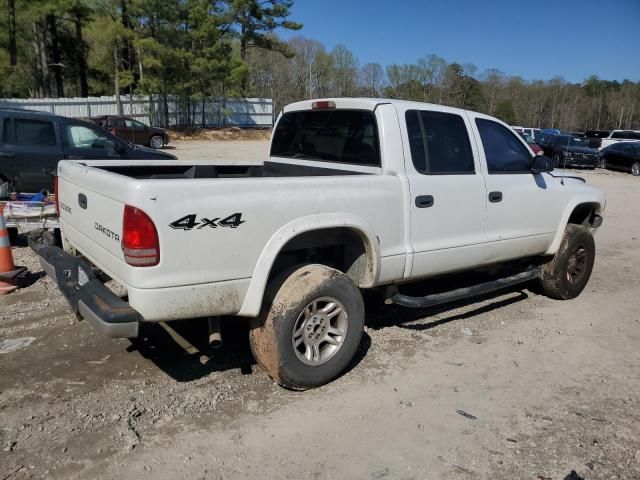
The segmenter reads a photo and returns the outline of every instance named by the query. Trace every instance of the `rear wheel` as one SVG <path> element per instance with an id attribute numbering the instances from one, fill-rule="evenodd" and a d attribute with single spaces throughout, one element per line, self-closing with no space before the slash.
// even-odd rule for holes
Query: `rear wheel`
<path id="1" fill-rule="evenodd" d="M 632 165 L 631 167 L 631 171 L 632 175 L 636 176 L 640 176 L 640 163 L 639 161 L 635 161 Z"/>
<path id="2" fill-rule="evenodd" d="M 571 299 L 577 297 L 585 287 L 588 282 L 593 268 L 595 256 L 595 243 L 589 228 L 582 225 L 568 224 L 564 236 L 558 251 L 551 260 L 541 266 L 540 283 L 545 294 L 555 299 Z"/>
<path id="3" fill-rule="evenodd" d="M 304 265 L 288 271 L 274 280 L 265 299 L 271 302 L 250 332 L 251 347 L 256 360 L 274 380 L 284 387 L 300 390 L 321 386 L 331 381 L 344 372 L 356 353 L 362 336 L 364 323 L 364 303 L 359 289 L 348 277 L 338 270 L 322 265 Z"/>
<path id="4" fill-rule="evenodd" d="M 158 135 L 154 135 L 150 140 L 149 144 L 151 148 L 157 149 L 161 149 L 164 145 L 164 140 L 162 136 Z"/>

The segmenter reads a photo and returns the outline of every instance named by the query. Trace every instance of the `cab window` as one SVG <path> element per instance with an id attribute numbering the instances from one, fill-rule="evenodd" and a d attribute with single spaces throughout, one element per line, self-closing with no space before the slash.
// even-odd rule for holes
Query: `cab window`
<path id="1" fill-rule="evenodd" d="M 460 174 L 475 174 L 474 160 L 466 126 L 461 116 L 444 112 L 409 110 L 405 115 L 413 165 L 418 172 L 427 175 Z"/>
<path id="2" fill-rule="evenodd" d="M 515 173 L 531 173 L 531 154 L 518 138 L 508 129 L 496 122 L 485 119 L 476 119 L 476 124 L 479 131 L 487 163 L 488 172 L 492 174 Z"/>

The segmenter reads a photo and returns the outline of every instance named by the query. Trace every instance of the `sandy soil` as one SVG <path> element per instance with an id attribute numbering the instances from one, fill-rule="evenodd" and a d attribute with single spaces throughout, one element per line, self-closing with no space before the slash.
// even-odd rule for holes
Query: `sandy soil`
<path id="1" fill-rule="evenodd" d="M 605 222 L 597 236 L 597 261 L 590 284 L 576 301 L 553 301 L 528 289 L 512 290 L 473 301 L 430 310 L 404 310 L 367 297 L 367 327 L 359 354 L 350 371 L 329 386 L 303 393 L 288 392 L 273 384 L 251 358 L 244 321 L 231 318 L 224 323 L 224 347 L 211 353 L 206 347 L 206 325 L 198 321 L 171 324 L 193 346 L 187 351 L 177 345 L 161 325 L 149 325 L 137 341 L 104 339 L 70 314 L 52 282 L 42 275 L 33 255 L 24 246 L 13 249 L 17 262 L 31 268 L 30 286 L 0 300 L 0 351 L 14 350 L 0 354 L 0 479 L 48 478 L 61 479 L 113 478 L 164 479 L 290 478 L 295 479 L 354 478 L 387 479 L 495 478 L 504 479 L 640 479 L 640 253 L 639 180 L 627 174 L 599 171 L 583 175 L 609 195 Z M 180 158 L 213 157 L 256 158 L 266 147 L 264 142 L 189 142 L 188 148 L 178 143 Z"/>

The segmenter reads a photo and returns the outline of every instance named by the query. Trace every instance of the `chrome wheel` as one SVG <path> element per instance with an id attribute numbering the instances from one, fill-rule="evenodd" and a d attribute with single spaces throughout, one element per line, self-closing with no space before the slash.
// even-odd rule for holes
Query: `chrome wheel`
<path id="1" fill-rule="evenodd" d="M 163 147 L 164 143 L 163 137 L 159 136 L 153 136 L 150 141 L 150 146 L 155 149 L 159 149 Z"/>
<path id="2" fill-rule="evenodd" d="M 299 360 L 308 365 L 317 366 L 325 363 L 335 355 L 342 346 L 347 332 L 348 324 L 348 318 L 346 310 L 343 304 L 333 297 L 322 297 L 312 301 L 305 307 L 296 320 L 292 336 L 292 345 Z"/>
<path id="3" fill-rule="evenodd" d="M 631 171 L 632 175 L 636 176 L 640 176 L 640 162 L 635 162 L 632 164 Z"/>

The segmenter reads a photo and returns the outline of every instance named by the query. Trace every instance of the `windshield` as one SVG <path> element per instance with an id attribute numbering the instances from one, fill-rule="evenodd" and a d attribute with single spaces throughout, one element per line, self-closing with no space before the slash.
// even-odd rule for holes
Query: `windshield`
<path id="1" fill-rule="evenodd" d="M 371 111 L 351 110 L 311 110 L 285 113 L 278 123 L 273 138 L 270 155 L 280 157 L 317 160 L 372 166 L 380 166 L 380 159 L 376 124 L 374 115 Z"/>
<path id="2" fill-rule="evenodd" d="M 590 145 L 586 139 L 578 137 L 571 137 L 567 135 L 556 136 L 558 146 L 563 146 L 587 147 Z"/>

